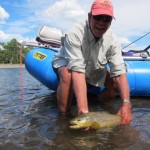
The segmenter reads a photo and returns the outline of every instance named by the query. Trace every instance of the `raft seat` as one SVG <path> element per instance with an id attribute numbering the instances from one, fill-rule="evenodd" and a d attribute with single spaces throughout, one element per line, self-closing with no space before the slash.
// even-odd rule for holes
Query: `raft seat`
<path id="1" fill-rule="evenodd" d="M 63 37 L 63 33 L 62 30 L 58 29 L 59 28 L 49 27 L 44 25 L 42 26 L 41 26 L 38 32 L 36 39 L 37 42 L 39 42 L 52 45 L 54 47 L 60 47 L 62 42 L 61 42 Z"/>

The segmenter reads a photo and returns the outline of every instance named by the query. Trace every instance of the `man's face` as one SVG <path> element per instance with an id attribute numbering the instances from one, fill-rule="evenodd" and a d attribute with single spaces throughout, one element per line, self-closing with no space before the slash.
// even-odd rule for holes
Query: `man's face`
<path id="1" fill-rule="evenodd" d="M 110 26 L 111 25 L 112 17 L 107 15 L 99 15 L 93 16 L 90 12 L 89 15 L 89 22 L 91 30 L 91 31 L 96 38 L 101 38 L 103 35 L 107 30 Z"/>

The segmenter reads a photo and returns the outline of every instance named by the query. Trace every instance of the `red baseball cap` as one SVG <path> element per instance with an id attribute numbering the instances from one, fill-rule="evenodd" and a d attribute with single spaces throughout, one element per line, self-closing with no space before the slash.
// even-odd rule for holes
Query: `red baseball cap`
<path id="1" fill-rule="evenodd" d="M 95 0 L 92 5 L 91 7 L 91 11 L 92 15 L 108 15 L 113 17 L 114 18 L 113 12 L 113 8 L 112 4 L 110 0 Z"/>

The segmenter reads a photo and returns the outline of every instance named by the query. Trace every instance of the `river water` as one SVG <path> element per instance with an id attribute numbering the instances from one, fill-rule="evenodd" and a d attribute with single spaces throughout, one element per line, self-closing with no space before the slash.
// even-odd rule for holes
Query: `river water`
<path id="1" fill-rule="evenodd" d="M 69 114 L 63 115 L 59 114 L 57 106 L 56 97 L 56 93 L 48 89 L 36 80 L 30 75 L 28 73 L 25 68 L 22 71 L 22 75 L 20 78 L 20 70 L 16 68 L 14 70 L 13 68 L 9 69 L 0 69 L 0 136 L 0 150 L 67 150 L 135 150 L 150 150 L 150 97 L 132 98 L 132 109 L 133 119 L 130 125 L 121 125 L 110 130 L 94 131 L 86 131 L 78 130 L 76 131 L 69 129 L 69 120 L 73 117 Z M 94 109 L 105 109 L 110 110 L 114 113 L 118 108 L 120 99 L 118 99 L 105 106 L 101 106 L 96 103 L 90 105 L 94 105 Z M 94 99 L 94 96 L 89 96 L 89 99 Z"/>

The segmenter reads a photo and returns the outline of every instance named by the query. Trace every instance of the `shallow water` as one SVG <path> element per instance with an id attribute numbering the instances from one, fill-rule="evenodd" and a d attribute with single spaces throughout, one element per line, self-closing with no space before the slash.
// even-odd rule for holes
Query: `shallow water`
<path id="1" fill-rule="evenodd" d="M 86 132 L 81 130 L 75 131 L 69 129 L 69 121 L 71 118 L 71 114 L 64 115 L 60 115 L 58 111 L 56 99 L 56 94 L 52 91 L 48 89 L 36 80 L 23 69 L 23 75 L 21 80 L 20 75 L 20 69 L 0 69 L 0 113 L 1 117 L 0 122 L 0 150 L 51 150 L 49 149 L 58 150 L 102 150 L 148 150 L 150 146 L 150 97 L 132 98 L 132 108 L 133 120 L 130 125 L 122 125 L 115 128 L 111 130 L 99 131 L 90 131 Z M 106 109 L 112 112 L 116 112 L 119 106 L 119 99 L 116 101 L 111 103 L 104 107 L 91 103 L 92 107 L 90 108 L 95 110 Z M 90 96 L 89 99 L 94 99 L 95 97 Z"/>

